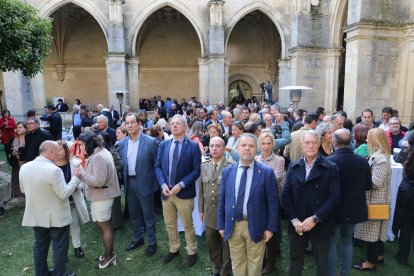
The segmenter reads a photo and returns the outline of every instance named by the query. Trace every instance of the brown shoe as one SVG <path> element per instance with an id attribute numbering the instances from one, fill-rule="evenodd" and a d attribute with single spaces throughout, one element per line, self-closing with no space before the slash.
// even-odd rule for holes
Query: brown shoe
<path id="1" fill-rule="evenodd" d="M 188 255 L 186 264 L 187 264 L 188 267 L 191 267 L 196 264 L 197 260 L 198 256 L 197 258 L 197 253 L 196 253 L 192 255 Z"/>
<path id="2" fill-rule="evenodd" d="M 164 257 L 163 261 L 166 263 L 168 263 L 172 261 L 175 257 L 179 256 L 179 251 L 173 253 L 171 252 L 170 252 Z"/>

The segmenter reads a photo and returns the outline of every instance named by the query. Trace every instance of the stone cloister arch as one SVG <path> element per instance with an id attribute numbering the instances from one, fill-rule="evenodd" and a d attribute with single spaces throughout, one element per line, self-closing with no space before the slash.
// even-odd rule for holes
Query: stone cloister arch
<path id="1" fill-rule="evenodd" d="M 226 55 L 229 65 L 229 84 L 235 81 L 235 76 L 248 76 L 252 81 L 249 83 L 252 88 L 252 96 L 259 98 L 263 98 L 259 84 L 268 80 L 273 84 L 273 98 L 277 97 L 278 77 L 278 60 L 282 59 L 283 48 L 281 36 L 277 27 L 271 19 L 264 13 L 260 10 L 254 10 L 242 17 L 236 24 L 232 25 L 231 32 L 227 37 L 226 48 Z"/>
<path id="2" fill-rule="evenodd" d="M 106 33 L 102 26 L 91 13 L 75 3 L 77 1 L 64 1 L 63 5 L 55 5 L 56 9 L 49 15 L 53 20 L 53 35 L 54 39 L 52 48 L 49 56 L 45 62 L 45 67 L 43 75 L 44 79 L 44 97 L 46 102 L 52 102 L 59 97 L 63 97 L 68 104 L 72 105 L 77 98 L 94 109 L 98 103 L 107 103 L 107 94 L 108 88 L 106 79 L 107 75 L 105 59 L 108 53 L 108 41 Z"/>
<path id="3" fill-rule="evenodd" d="M 136 102 L 140 98 L 147 98 L 160 95 L 164 98 L 168 97 L 179 100 L 183 98 L 188 98 L 192 96 L 198 96 L 199 82 L 199 70 L 198 59 L 203 53 L 203 46 L 200 42 L 199 35 L 193 25 L 187 17 L 178 10 L 172 7 L 167 5 L 153 12 L 142 24 L 136 38 L 135 47 L 132 52 L 137 56 L 139 70 L 134 77 L 138 79 L 138 92 L 131 96 L 131 101 Z"/>

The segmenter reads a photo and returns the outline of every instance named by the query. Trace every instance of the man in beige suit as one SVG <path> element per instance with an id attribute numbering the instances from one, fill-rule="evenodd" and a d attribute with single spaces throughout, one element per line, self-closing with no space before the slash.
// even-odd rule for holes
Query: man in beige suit
<path id="1" fill-rule="evenodd" d="M 52 241 L 54 266 L 52 275 L 67 275 L 66 270 L 66 265 L 69 242 L 69 226 L 72 221 L 70 206 L 68 199 L 77 187 L 79 183 L 79 179 L 75 176 L 72 176 L 72 180 L 66 184 L 62 170 L 54 164 L 58 157 L 58 151 L 59 147 L 57 143 L 53 141 L 45 141 L 40 146 L 39 151 L 40 155 L 36 159 L 25 164 L 21 167 L 19 175 L 20 185 L 20 189 L 25 194 L 26 200 L 25 209 L 22 226 L 33 227 L 35 239 L 34 248 L 34 257 L 35 275 L 40 276 L 49 275 L 47 263 L 47 259 L 50 242 Z"/>
<path id="2" fill-rule="evenodd" d="M 231 274 L 231 265 L 229 249 L 227 240 L 225 242 L 216 228 L 217 224 L 217 211 L 220 188 L 220 176 L 224 168 L 233 163 L 224 158 L 224 154 L 226 149 L 225 144 L 223 139 L 219 137 L 215 137 L 210 140 L 209 148 L 212 159 L 201 164 L 201 176 L 199 202 L 200 219 L 206 224 L 205 232 L 210 259 L 213 265 L 211 276 L 222 275 L 226 276 Z"/>

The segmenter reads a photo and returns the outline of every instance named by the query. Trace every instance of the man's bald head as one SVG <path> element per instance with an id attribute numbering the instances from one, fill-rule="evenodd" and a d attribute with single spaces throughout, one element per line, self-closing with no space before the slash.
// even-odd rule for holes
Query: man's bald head
<path id="1" fill-rule="evenodd" d="M 340 128 L 334 132 L 333 139 L 333 144 L 335 148 L 335 149 L 344 147 L 348 147 L 350 146 L 351 138 L 351 134 L 349 130 L 344 128 Z"/>
<path id="2" fill-rule="evenodd" d="M 215 143 L 222 144 L 224 147 L 225 145 L 225 141 L 220 137 L 217 136 L 210 139 L 210 145 L 211 143 Z"/>
<path id="3" fill-rule="evenodd" d="M 59 146 L 55 141 L 48 140 L 43 142 L 42 143 L 39 148 L 39 155 L 52 161 L 53 163 L 57 158 L 57 154 Z"/>
<path id="4" fill-rule="evenodd" d="M 219 137 L 213 137 L 212 139 L 211 137 L 209 144 L 210 154 L 214 162 L 218 162 L 224 158 L 225 150 L 226 150 L 225 143 L 223 139 Z"/>

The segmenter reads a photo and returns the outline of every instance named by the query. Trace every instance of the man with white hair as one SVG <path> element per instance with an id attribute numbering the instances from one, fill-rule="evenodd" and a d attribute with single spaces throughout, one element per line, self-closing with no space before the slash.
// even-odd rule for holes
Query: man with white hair
<path id="1" fill-rule="evenodd" d="M 221 125 L 223 130 L 223 136 L 227 139 L 230 135 L 231 125 L 233 121 L 233 119 L 232 121 L 233 115 L 229 112 L 225 110 L 224 109 L 221 113 L 222 117 Z"/>
<path id="2" fill-rule="evenodd" d="M 110 127 L 114 127 L 113 124 L 113 120 L 112 115 L 110 110 L 102 105 L 103 104 L 98 104 L 97 106 L 97 110 L 101 116 L 102 114 L 108 118 L 108 124 Z"/>
<path id="3" fill-rule="evenodd" d="M 112 145 L 115 145 L 116 139 L 116 130 L 110 127 L 108 123 L 108 119 L 107 117 L 103 115 L 100 115 L 95 118 L 96 119 L 96 123 L 92 126 L 92 130 L 97 134 L 99 134 L 101 132 L 105 132 L 109 134 Z"/>
<path id="4" fill-rule="evenodd" d="M 317 271 L 316 275 L 328 275 L 328 262 L 327 262 L 330 246 L 330 240 L 335 232 L 335 219 L 333 215 L 340 202 L 340 192 L 341 190 L 338 169 L 337 165 L 319 154 L 320 139 L 317 133 L 313 130 L 305 130 L 300 138 L 300 145 L 303 153 L 302 157 L 290 164 L 283 189 L 281 203 L 289 222 L 290 270 L 288 275 L 301 275 L 303 269 L 305 254 L 305 249 L 310 239 L 312 245 L 312 249 L 315 255 Z"/>
<path id="5" fill-rule="evenodd" d="M 331 121 L 334 126 L 334 131 L 340 129 L 344 127 L 344 122 L 345 118 L 341 115 L 339 114 L 335 114 L 331 116 Z"/>

